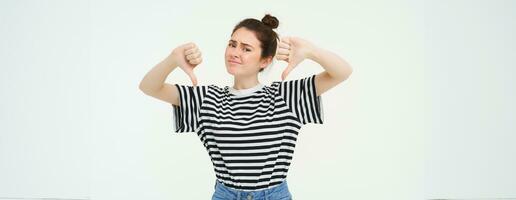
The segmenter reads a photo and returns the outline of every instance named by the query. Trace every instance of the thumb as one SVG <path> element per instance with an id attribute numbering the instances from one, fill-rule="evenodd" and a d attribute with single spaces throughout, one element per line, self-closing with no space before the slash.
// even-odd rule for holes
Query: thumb
<path id="1" fill-rule="evenodd" d="M 189 70 L 187 73 L 187 74 L 190 78 L 191 80 L 193 85 L 196 86 L 197 86 L 197 80 L 196 76 L 193 71 L 194 70 Z"/>
<path id="2" fill-rule="evenodd" d="M 295 66 L 294 64 L 289 64 L 285 70 L 283 71 L 282 76 L 282 80 L 285 80 L 287 76 L 292 70 Z"/>

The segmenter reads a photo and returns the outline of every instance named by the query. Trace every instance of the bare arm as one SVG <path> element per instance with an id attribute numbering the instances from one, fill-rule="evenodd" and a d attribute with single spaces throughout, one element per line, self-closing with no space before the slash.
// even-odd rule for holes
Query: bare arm
<path id="1" fill-rule="evenodd" d="M 171 72 L 179 66 L 192 80 L 193 85 L 197 85 L 197 79 L 193 71 L 194 68 L 202 62 L 201 53 L 195 44 L 190 42 L 186 44 L 181 45 L 173 50 L 168 56 L 149 71 L 142 80 L 139 85 L 139 89 L 146 94 L 174 105 L 179 105 L 179 93 L 176 86 L 173 84 L 168 84 L 164 82 Z"/>
<path id="2" fill-rule="evenodd" d="M 285 78 L 290 72 L 293 69 L 306 58 L 313 60 L 322 66 L 325 70 L 325 71 L 316 75 L 315 79 L 316 95 L 319 96 L 333 87 L 347 79 L 353 71 L 349 64 L 337 55 L 327 50 L 318 47 L 308 41 L 298 37 L 283 37 L 280 41 L 277 51 L 276 59 L 286 61 L 288 65 L 282 74 L 282 79 L 285 80 Z"/>
<path id="3" fill-rule="evenodd" d="M 140 83 L 139 88 L 142 91 L 146 94 L 169 103 L 173 105 L 179 105 L 178 93 L 177 89 L 174 85 L 165 83 L 167 77 L 173 70 L 177 68 L 177 63 L 171 55 L 168 55 L 164 60 L 159 63 L 148 72 L 144 77 Z"/>
<path id="4" fill-rule="evenodd" d="M 319 48 L 315 48 L 309 54 L 308 58 L 316 62 L 322 66 L 326 70 L 316 75 L 315 80 L 316 92 L 318 96 L 322 94 L 340 83 L 346 80 L 352 74 L 352 69 L 350 65 L 343 59 L 334 53 L 324 49 Z"/>

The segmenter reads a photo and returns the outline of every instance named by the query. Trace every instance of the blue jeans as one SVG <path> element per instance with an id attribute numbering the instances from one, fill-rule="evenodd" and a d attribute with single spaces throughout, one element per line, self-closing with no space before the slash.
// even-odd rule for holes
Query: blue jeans
<path id="1" fill-rule="evenodd" d="M 285 180 L 280 184 L 268 189 L 264 189 L 253 191 L 247 191 L 239 190 L 227 187 L 223 183 L 216 179 L 215 190 L 211 200 L 292 200 L 292 196 L 288 189 L 287 181 Z"/>

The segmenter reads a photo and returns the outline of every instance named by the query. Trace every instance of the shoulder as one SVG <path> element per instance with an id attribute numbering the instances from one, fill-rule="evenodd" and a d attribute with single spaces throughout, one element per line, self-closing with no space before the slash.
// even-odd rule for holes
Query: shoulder
<path id="1" fill-rule="evenodd" d="M 190 85 L 174 84 L 178 88 L 179 92 L 184 93 L 197 93 L 201 95 L 203 94 L 212 93 L 222 93 L 225 89 L 225 87 L 216 85 L 214 84 L 199 85 L 195 86 Z"/>
<path id="2" fill-rule="evenodd" d="M 197 89 L 210 90 L 214 90 L 219 91 L 217 90 L 222 90 L 226 87 L 222 87 L 214 84 L 200 85 L 195 86 L 187 85 L 175 84 L 177 87 L 182 88 L 188 88 Z"/>
<path id="3" fill-rule="evenodd" d="M 227 87 L 228 86 L 221 86 L 213 84 L 209 84 L 211 85 L 206 85 L 207 88 L 216 92 L 220 92 L 224 91 Z"/>
<path id="4" fill-rule="evenodd" d="M 264 86 L 264 87 L 267 92 L 267 93 L 274 94 L 278 94 L 279 90 L 280 90 L 281 84 L 283 82 L 279 81 L 274 81 L 269 84 Z"/>
<path id="5" fill-rule="evenodd" d="M 213 84 L 208 84 L 210 85 L 206 85 L 206 91 L 208 95 L 209 96 L 213 96 L 213 98 L 218 98 L 224 96 L 224 95 L 226 92 L 228 87 L 226 86 L 221 86 Z"/>
<path id="6" fill-rule="evenodd" d="M 315 78 L 315 73 L 314 75 L 306 76 L 301 78 L 288 80 L 275 81 L 270 84 L 269 87 L 276 89 L 281 93 L 285 90 L 286 91 L 290 91 L 302 89 L 306 87 L 310 87 L 313 83 Z"/>

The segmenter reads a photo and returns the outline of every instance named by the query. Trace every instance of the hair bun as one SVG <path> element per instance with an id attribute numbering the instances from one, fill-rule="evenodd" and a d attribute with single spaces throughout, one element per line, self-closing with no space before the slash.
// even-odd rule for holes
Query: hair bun
<path id="1" fill-rule="evenodd" d="M 266 14 L 262 19 L 261 21 L 267 26 L 271 27 L 271 29 L 274 29 L 278 27 L 279 22 L 277 18 L 273 16 L 269 15 L 271 14 Z"/>

